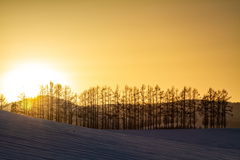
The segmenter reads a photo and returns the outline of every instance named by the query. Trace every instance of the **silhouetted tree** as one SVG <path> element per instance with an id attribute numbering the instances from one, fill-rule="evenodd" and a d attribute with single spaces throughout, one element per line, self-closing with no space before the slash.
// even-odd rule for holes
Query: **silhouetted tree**
<path id="1" fill-rule="evenodd" d="M 47 84 L 45 88 L 46 92 L 47 104 L 47 114 L 48 118 L 46 119 L 50 120 L 50 100 L 49 91 L 49 87 Z"/>
<path id="2" fill-rule="evenodd" d="M 70 102 L 72 97 L 71 92 L 71 90 L 69 86 L 65 86 L 64 89 L 64 110 L 63 114 L 65 115 L 63 115 L 64 119 L 64 123 L 67 123 L 67 120 L 69 124 L 72 124 L 72 107 L 73 106 L 69 105 L 69 100 Z"/>
<path id="3" fill-rule="evenodd" d="M 40 85 L 40 118 L 43 118 L 44 120 L 44 95 L 45 89 L 43 85 Z"/>
<path id="4" fill-rule="evenodd" d="M 222 90 L 222 94 L 221 98 L 222 104 L 221 103 L 222 107 L 222 115 L 221 126 L 224 128 L 226 128 L 227 124 L 226 121 L 227 123 L 227 118 L 226 116 L 228 115 L 233 116 L 232 111 L 232 107 L 228 106 L 228 100 L 232 97 L 228 96 L 228 92 L 224 89 Z"/>
<path id="5" fill-rule="evenodd" d="M 16 113 L 18 113 L 19 107 L 16 101 L 15 102 L 11 104 L 11 112 Z"/>
<path id="6" fill-rule="evenodd" d="M 129 87 L 126 85 L 124 89 L 124 95 L 125 93 L 124 98 L 126 100 L 122 100 L 124 101 L 124 107 L 123 107 L 125 110 L 125 119 L 124 117 L 125 121 L 124 119 L 125 123 L 124 125 L 125 127 L 123 128 L 128 129 L 128 109 L 129 105 L 128 100 L 128 95 Z"/>
<path id="7" fill-rule="evenodd" d="M 158 103 L 159 95 L 160 88 L 157 84 L 155 87 L 155 122 L 156 128 L 155 126 L 156 129 L 159 128 L 158 121 L 159 123 L 158 119 L 162 116 L 157 116 L 160 114 L 158 113 L 159 105 Z"/>
<path id="8" fill-rule="evenodd" d="M 169 107 L 170 103 L 170 91 L 168 88 L 167 91 L 166 90 L 164 97 L 165 95 L 164 100 L 165 98 L 165 104 L 163 112 L 164 113 L 164 117 L 162 118 L 164 118 L 163 123 L 164 121 L 164 128 L 169 128 L 169 123 L 170 111 Z"/>
<path id="9" fill-rule="evenodd" d="M 0 96 L 0 108 L 2 111 L 7 103 L 6 97 L 2 94 Z"/>
<path id="10" fill-rule="evenodd" d="M 60 108 L 61 110 L 60 105 L 60 98 L 62 98 L 62 91 L 63 89 L 61 84 L 57 84 L 55 85 L 54 86 L 54 93 L 56 97 L 56 121 L 59 122 L 60 122 L 61 118 L 60 120 Z"/>
<path id="11" fill-rule="evenodd" d="M 175 110 L 176 120 L 176 128 L 179 128 L 179 115 L 180 111 L 179 106 L 181 104 L 180 101 L 180 96 L 178 92 L 180 90 L 176 89 L 175 92 L 175 103 L 176 107 L 175 108 L 176 112 Z"/>
<path id="12" fill-rule="evenodd" d="M 141 97 L 141 114 L 142 112 L 141 117 L 141 127 L 142 129 L 146 128 L 145 122 L 146 120 L 146 115 L 145 108 L 146 104 L 145 100 L 146 102 L 146 97 L 145 92 L 146 86 L 144 85 L 143 84 L 140 91 Z"/>
<path id="13" fill-rule="evenodd" d="M 181 128 L 186 128 L 186 99 L 187 87 L 184 87 L 184 88 L 180 94 L 182 104 L 181 102 Z"/>
<path id="14" fill-rule="evenodd" d="M 172 89 L 170 91 L 171 107 L 171 115 L 170 113 L 171 121 L 171 128 L 173 129 L 174 128 L 174 124 L 175 120 L 174 122 L 175 112 L 175 96 L 176 92 L 174 87 L 172 87 Z"/>
<path id="15" fill-rule="evenodd" d="M 20 109 L 19 107 L 18 112 L 22 113 L 22 114 L 26 115 L 26 109 L 27 111 L 26 107 L 26 103 L 25 98 L 26 100 L 25 92 L 21 93 L 18 97 L 20 100 Z"/>
<path id="16" fill-rule="evenodd" d="M 54 101 L 53 103 L 54 93 L 54 86 L 53 82 L 50 81 L 50 120 L 54 121 L 53 120 L 55 119 L 53 117 L 54 111 L 53 105 Z"/>
<path id="17" fill-rule="evenodd" d="M 159 128 L 161 128 L 162 118 L 162 107 L 163 109 L 162 105 L 164 100 L 164 94 L 165 96 L 164 90 L 163 92 L 160 88 L 159 95 Z"/>
<path id="18" fill-rule="evenodd" d="M 98 120 L 99 118 L 98 119 L 99 116 L 99 106 L 98 108 L 99 102 L 98 103 L 99 99 L 99 91 L 100 87 L 98 85 L 96 88 L 96 97 L 97 105 L 96 103 L 97 108 L 97 112 L 96 116 L 97 120 L 97 130 L 98 128 L 99 123 L 98 125 L 99 122 Z"/>
<path id="19" fill-rule="evenodd" d="M 193 111 L 193 127 L 195 130 L 196 126 L 196 110 L 198 106 L 198 101 L 200 94 L 199 95 L 198 90 L 194 88 L 192 92 L 192 97 Z"/>

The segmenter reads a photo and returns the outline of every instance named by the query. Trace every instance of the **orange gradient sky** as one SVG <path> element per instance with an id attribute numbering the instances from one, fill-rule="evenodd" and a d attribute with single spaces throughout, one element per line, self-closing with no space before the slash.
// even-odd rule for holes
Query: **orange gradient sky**
<path id="1" fill-rule="evenodd" d="M 123 88 L 126 84 L 130 86 L 140 86 L 141 84 L 158 85 L 164 89 L 174 86 L 181 89 L 185 86 L 197 87 L 202 96 L 210 86 L 216 89 L 227 89 L 234 102 L 240 102 L 240 0 L 136 0 L 110 1 L 74 0 L 0 0 L 0 93 L 5 94 L 9 101 L 14 100 L 8 96 L 16 97 L 21 92 L 32 88 L 26 85 L 30 83 L 35 85 L 40 82 L 44 84 L 50 80 L 61 83 L 70 85 L 73 91 L 78 93 L 92 86 L 101 85 L 108 85 L 114 88 L 118 84 Z"/>

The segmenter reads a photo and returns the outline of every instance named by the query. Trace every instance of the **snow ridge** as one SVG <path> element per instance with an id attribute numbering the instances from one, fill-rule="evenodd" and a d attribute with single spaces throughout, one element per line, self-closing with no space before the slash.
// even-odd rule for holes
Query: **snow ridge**
<path id="1" fill-rule="evenodd" d="M 16 114 L 3 111 L 0 111 L 0 159 L 6 160 L 17 159 L 102 159 L 106 160 L 109 159 L 148 159 L 240 159 L 240 129 L 218 129 L 186 130 L 188 129 L 160 130 L 98 130 L 74 126 L 36 118 Z"/>

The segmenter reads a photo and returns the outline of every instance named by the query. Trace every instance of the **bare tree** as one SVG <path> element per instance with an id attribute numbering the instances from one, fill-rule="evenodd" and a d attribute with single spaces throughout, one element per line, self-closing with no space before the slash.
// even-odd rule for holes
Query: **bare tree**
<path id="1" fill-rule="evenodd" d="M 2 111 L 7 103 L 6 97 L 2 94 L 0 96 L 0 105 Z"/>
<path id="2" fill-rule="evenodd" d="M 221 126 L 224 128 L 226 128 L 227 124 L 226 121 L 227 123 L 227 115 L 233 116 L 232 111 L 232 107 L 228 106 L 228 100 L 232 97 L 228 96 L 228 92 L 224 89 L 222 91 L 222 97 L 221 95 L 222 103 L 222 115 Z"/>
<path id="3" fill-rule="evenodd" d="M 193 96 L 192 95 L 193 100 L 192 98 L 193 106 L 193 118 L 194 130 L 196 127 L 196 109 L 198 105 L 197 101 L 199 98 L 200 94 L 199 94 L 197 89 L 194 88 L 192 92 Z"/>
<path id="4" fill-rule="evenodd" d="M 54 111 L 53 104 L 54 90 L 53 86 L 54 87 L 53 81 L 52 83 L 50 80 L 50 120 L 54 121 L 52 120 L 54 119 L 53 116 Z"/>
<path id="5" fill-rule="evenodd" d="M 55 85 L 54 86 L 54 93 L 56 97 L 55 100 L 56 98 L 56 121 L 59 122 L 60 122 L 61 118 L 60 116 L 62 116 L 60 114 L 61 110 L 60 112 L 61 106 L 60 105 L 61 101 L 60 100 L 62 97 L 62 91 L 63 89 L 61 84 L 57 84 Z"/>
<path id="6" fill-rule="evenodd" d="M 184 88 L 181 93 L 180 95 L 181 97 L 181 128 L 186 128 L 186 101 L 187 87 L 184 87 Z"/>

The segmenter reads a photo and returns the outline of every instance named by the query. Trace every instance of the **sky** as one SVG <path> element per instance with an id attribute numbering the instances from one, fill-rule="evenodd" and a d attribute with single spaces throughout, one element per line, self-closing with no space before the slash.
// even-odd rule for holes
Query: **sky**
<path id="1" fill-rule="evenodd" d="M 51 80 L 55 83 L 60 83 L 69 85 L 73 91 L 79 93 L 93 86 L 100 86 L 107 85 L 115 88 L 117 84 L 122 88 L 126 85 L 139 87 L 143 84 L 155 86 L 157 84 L 164 90 L 173 86 L 181 90 L 185 86 L 197 88 L 202 95 L 211 87 L 215 89 L 226 89 L 232 97 L 230 101 L 235 102 L 240 102 L 240 19 L 240 0 L 234 0 L 135 0 L 124 0 L 120 1 L 110 0 L 86 0 L 0 0 L 0 92 L 7 96 L 8 101 L 15 100 L 22 91 L 29 92 L 33 90 L 34 86 L 47 83 Z"/>

